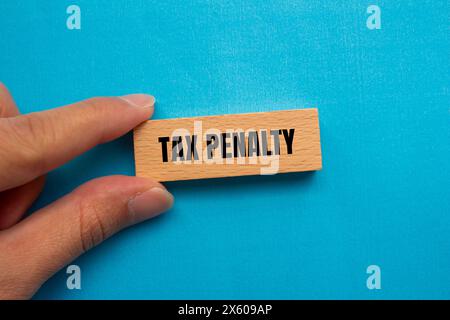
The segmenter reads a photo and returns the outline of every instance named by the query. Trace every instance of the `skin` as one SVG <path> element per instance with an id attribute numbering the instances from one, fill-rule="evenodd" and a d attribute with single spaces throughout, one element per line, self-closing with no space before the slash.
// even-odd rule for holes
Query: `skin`
<path id="1" fill-rule="evenodd" d="M 39 195 L 45 183 L 45 174 L 99 144 L 113 140 L 123 135 L 153 114 L 154 100 L 152 96 L 140 94 L 118 97 L 95 98 L 59 108 L 25 115 L 20 115 L 12 97 L 6 87 L 0 83 L 0 299 L 29 299 L 48 278 L 80 255 L 122 229 L 155 216 L 169 209 L 173 203 L 173 196 L 159 183 L 148 179 L 126 176 L 112 176 L 95 179 L 82 185 L 67 195 L 24 219 L 22 217 Z"/>

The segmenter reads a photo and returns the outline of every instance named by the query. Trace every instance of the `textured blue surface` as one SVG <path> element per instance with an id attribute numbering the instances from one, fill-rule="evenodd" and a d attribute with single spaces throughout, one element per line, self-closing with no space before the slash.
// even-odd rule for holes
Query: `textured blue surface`
<path id="1" fill-rule="evenodd" d="M 96 95 L 118 95 L 133 92 L 148 92 L 157 96 L 155 119 L 311 107 L 319 107 L 324 168 L 320 172 L 261 177 L 232 178 L 166 184 L 176 197 L 175 206 L 168 214 L 120 233 L 74 262 L 82 268 L 82 291 L 68 291 L 65 285 L 66 273 L 60 272 L 38 291 L 37 298 L 428 298 L 450 298 L 450 238 L 449 155 L 450 77 L 449 2 L 436 0 L 418 1 L 143 1 L 24 1 L 2 0 L 0 4 L 0 80 L 9 86 L 23 112 L 44 110 Z M 50 174 L 47 185 L 35 208 L 45 205 L 91 178 L 111 174 L 134 174 L 132 140 L 130 135 L 99 147 Z M 82 10 L 82 30 L 66 29 L 66 6 L 77 3 Z M 366 289 L 366 267 L 371 264 L 380 265 L 382 272 L 382 290 Z M 369 30 L 366 26 L 367 6 L 378 4 L 382 12 L 382 30 Z"/>

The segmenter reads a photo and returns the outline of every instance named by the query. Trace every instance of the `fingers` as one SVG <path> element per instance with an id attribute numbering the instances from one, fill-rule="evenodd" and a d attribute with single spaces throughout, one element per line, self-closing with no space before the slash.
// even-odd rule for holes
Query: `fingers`
<path id="1" fill-rule="evenodd" d="M 45 177 L 42 176 L 26 184 L 13 189 L 2 192 L 0 192 L 0 230 L 6 229 L 15 224 L 23 215 L 36 199 L 42 190 L 45 182 Z M 15 103 L 13 98 L 7 88 L 0 82 L 0 118 L 5 117 L 13 117 L 19 115 L 19 111 Z"/>
<path id="2" fill-rule="evenodd" d="M 93 247 L 123 228 L 158 215 L 172 206 L 173 198 L 162 185 L 156 182 L 142 178 L 122 176 L 112 176 L 91 181 L 49 206 L 39 211 L 0 235 L 0 249 L 7 258 L 5 270 L 9 277 L 18 283 L 37 283 L 35 287 L 23 289 L 20 295 L 24 297 L 31 296 L 41 283 L 62 267 L 87 250 Z M 11 280 L 3 279 L 0 273 L 0 297 L 2 285 Z"/>
<path id="3" fill-rule="evenodd" d="M 57 109 L 10 118 L 0 119 L 0 191 L 18 186 L 30 181 L 61 165 L 98 144 L 110 141 L 124 134 L 148 118 L 153 112 L 154 98 L 151 96 L 138 94 L 117 98 L 95 98 Z"/>
<path id="4" fill-rule="evenodd" d="M 6 117 L 10 117 L 18 115 L 19 113 L 18 109 L 11 95 L 8 90 L 4 84 L 0 82 L 0 118 Z"/>
<path id="5" fill-rule="evenodd" d="M 45 180 L 45 176 L 41 176 L 26 184 L 9 190 L 6 190 L 0 193 L 0 230 L 7 229 L 17 223 L 38 197 L 44 186 Z"/>

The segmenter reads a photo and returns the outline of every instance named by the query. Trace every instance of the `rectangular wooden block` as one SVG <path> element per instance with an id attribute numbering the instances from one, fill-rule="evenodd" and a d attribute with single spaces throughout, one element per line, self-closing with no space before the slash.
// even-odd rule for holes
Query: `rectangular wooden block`
<path id="1" fill-rule="evenodd" d="M 317 109 L 292 110 L 268 112 L 160 120 L 149 120 L 134 129 L 134 143 L 136 172 L 136 176 L 149 177 L 159 181 L 170 181 L 250 175 L 269 174 L 304 171 L 320 170 L 322 166 L 318 113 Z"/>

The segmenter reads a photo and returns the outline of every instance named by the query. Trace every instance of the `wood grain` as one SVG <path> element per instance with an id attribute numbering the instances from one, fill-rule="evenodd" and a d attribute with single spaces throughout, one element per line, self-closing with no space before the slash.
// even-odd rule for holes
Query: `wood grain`
<path id="1" fill-rule="evenodd" d="M 134 143 L 136 172 L 137 176 L 153 178 L 158 181 L 168 181 L 279 173 L 320 170 L 322 166 L 319 125 L 317 108 L 294 110 L 215 116 L 161 120 L 150 120 L 143 123 L 134 130 Z M 255 136 L 257 136 L 257 150 L 255 151 Z M 166 159 L 164 159 L 163 149 L 166 149 Z M 245 154 L 242 152 L 245 144 Z M 196 142 L 194 148 L 192 142 Z"/>

